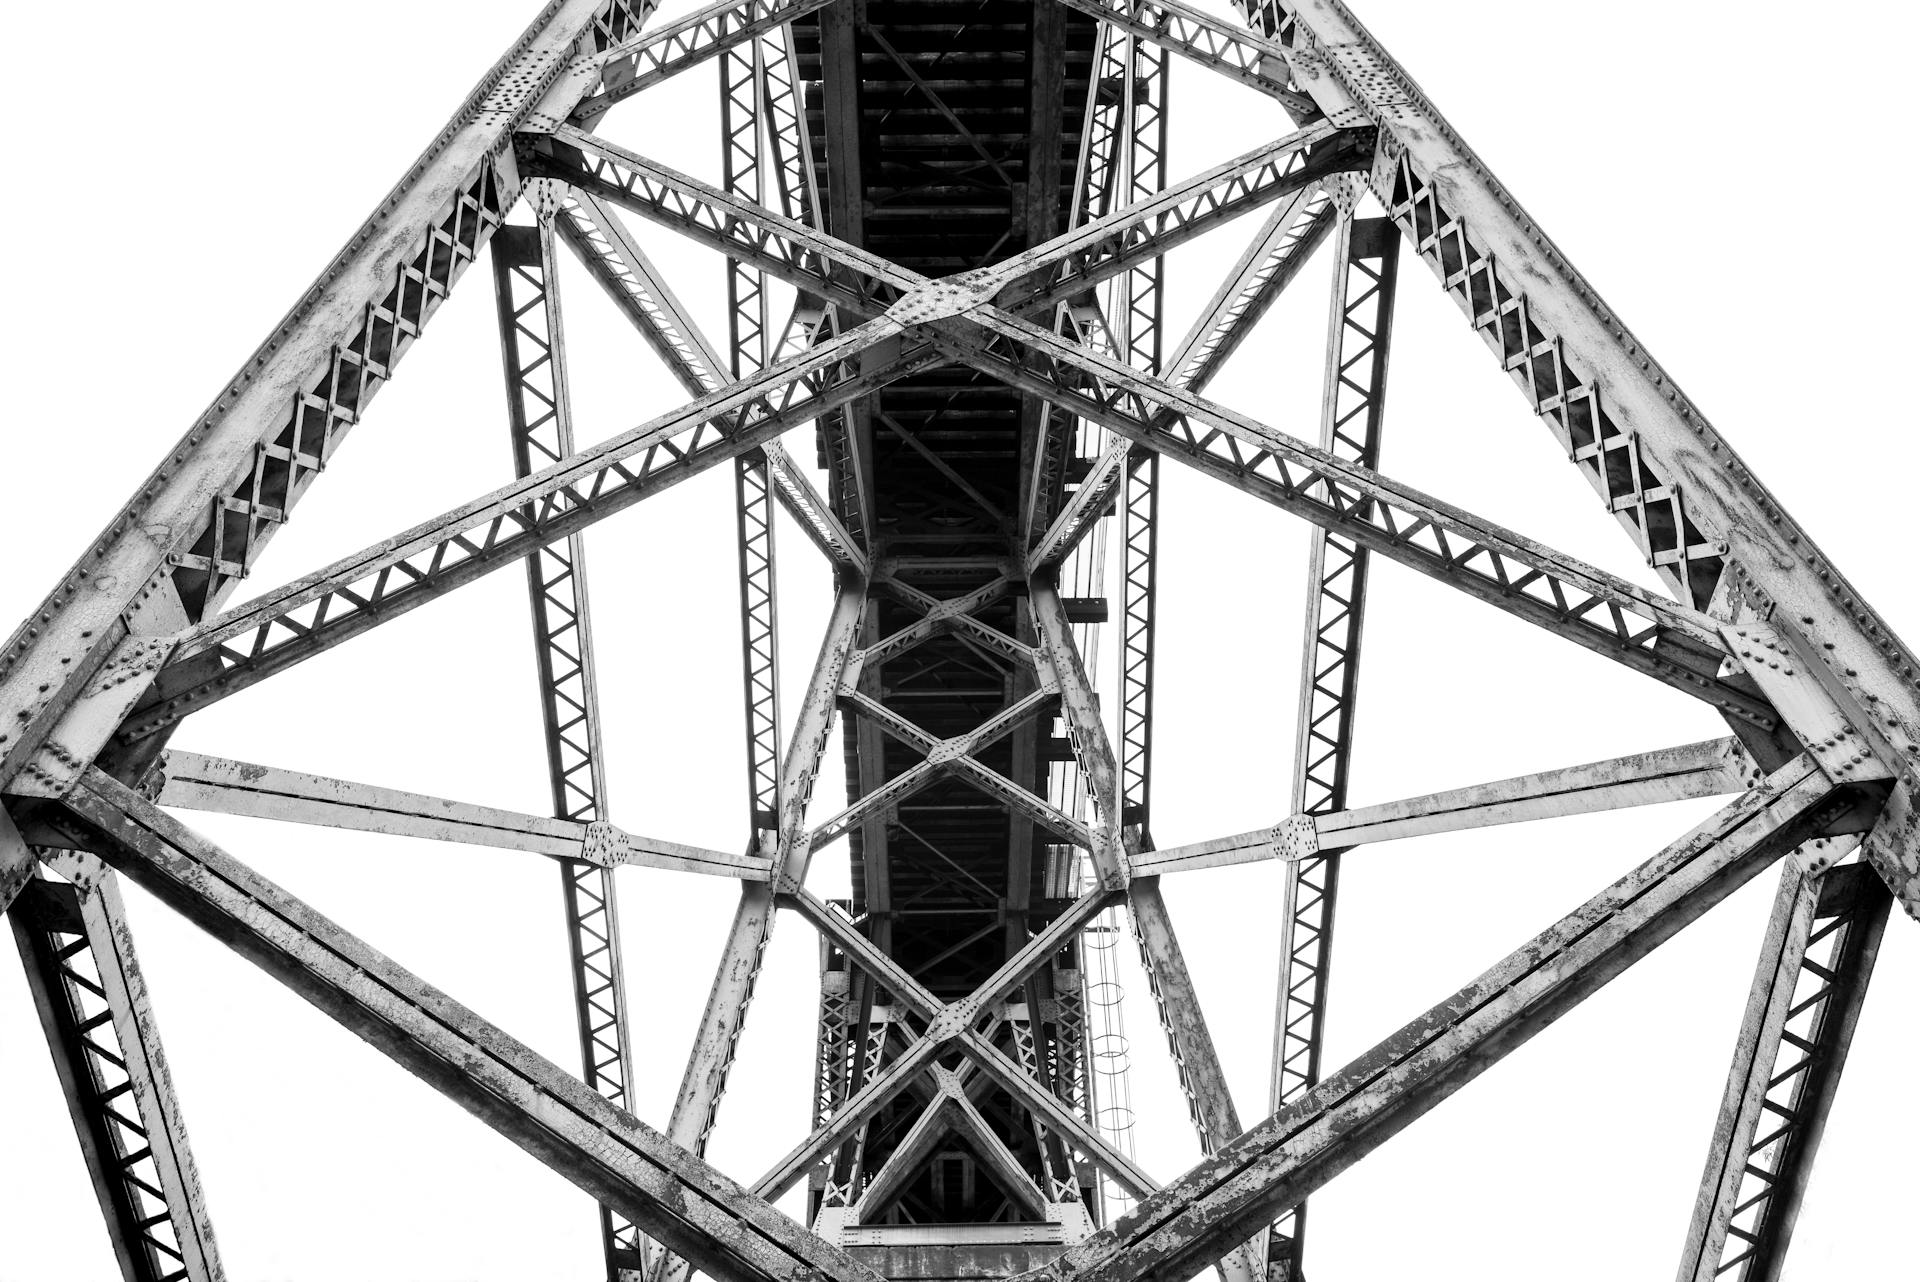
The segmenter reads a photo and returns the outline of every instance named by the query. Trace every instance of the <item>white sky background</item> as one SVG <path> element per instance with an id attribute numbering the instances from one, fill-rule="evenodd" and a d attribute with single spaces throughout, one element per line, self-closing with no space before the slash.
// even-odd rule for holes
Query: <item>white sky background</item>
<path id="1" fill-rule="evenodd" d="M 1915 342 L 1913 256 L 1897 235 L 1914 183 L 1881 121 L 1901 116 L 1917 18 L 1888 4 L 1758 5 L 1368 0 L 1359 13 L 1895 629 L 1920 643 L 1920 604 L 1910 594 L 1911 407 L 1901 374 Z M 14 13 L 5 96 L 14 127 L 9 360 L 16 410 L 0 456 L 1 621 L 26 615 L 529 20 L 535 0 L 337 0 L 320 10 L 208 1 L 162 6 L 90 5 L 85 28 L 51 5 Z M 1572 1282 L 1671 1275 L 1776 875 L 1771 871 L 1313 1198 L 1310 1269 L 1316 1282 L 1552 1276 Z M 136 888 L 125 891 L 229 1274 L 237 1279 L 588 1279 L 601 1268 L 588 1199 Z M 521 573 L 501 573 L 191 719 L 179 747 L 536 811 L 548 805 Z M 1725 734 L 1706 707 L 1391 565 L 1378 568 L 1368 624 L 1354 804 Z M 731 484 L 719 468 L 595 529 L 588 539 L 615 821 L 649 834 L 733 849 L 745 834 Z M 1305 535 L 1282 513 L 1166 466 L 1154 833 L 1166 845 L 1273 822 L 1287 806 Z M 1327 1062 L 1344 1063 L 1711 811 L 1697 803 L 1368 848 L 1346 862 Z M 225 847 L 560 1064 L 577 1063 L 556 872 L 535 857 L 210 816 L 188 817 Z M 1654 581 L 1418 259 L 1404 256 L 1383 465 L 1389 473 L 1616 572 Z M 465 279 L 240 594 L 293 577 L 510 479 L 488 269 Z M 1920 932 L 1896 911 L 1787 1269 L 1792 1279 L 1910 1277 L 1920 1115 L 1910 1106 Z M 117 1277 L 29 997 L 6 947 L 0 965 L 0 1282 Z M 663 1126 L 736 888 L 632 868 L 619 874 L 641 1118 Z M 1245 1120 L 1264 1115 L 1280 870 L 1254 866 L 1169 878 L 1167 892 Z M 804 923 L 777 930 L 710 1157 L 748 1183 L 803 1134 L 808 1112 L 818 949 Z M 577 269 L 563 279 L 582 444 L 678 404 L 678 390 Z M 1327 274 L 1323 252 L 1211 393 L 1294 434 L 1313 435 Z M 1172 88 L 1176 179 L 1286 131 L 1272 103 L 1180 63 Z M 711 66 L 619 109 L 603 132 L 703 177 L 718 170 Z M 1164 1179 L 1197 1157 L 1142 981 L 1128 965 L 1140 1159 Z M 790 708 L 812 662 L 829 597 L 822 562 L 789 525 L 783 529 L 782 660 Z M 1259 218 L 1175 254 L 1169 336 L 1176 339 Z M 717 257 L 641 230 L 713 336 L 723 336 Z M 844 847 L 817 860 L 816 890 L 845 893 Z M 816 806 L 844 798 L 835 746 Z"/>

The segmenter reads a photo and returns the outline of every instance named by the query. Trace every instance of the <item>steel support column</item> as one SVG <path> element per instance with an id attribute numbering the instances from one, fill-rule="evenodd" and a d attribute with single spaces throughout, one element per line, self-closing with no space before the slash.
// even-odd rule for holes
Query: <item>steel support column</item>
<path id="1" fill-rule="evenodd" d="M 37 874 L 24 884 L 10 914 L 13 931 L 124 1282 L 216 1282 L 225 1277 L 150 1000 L 113 875 L 89 854 L 41 851 L 64 880 Z"/>
<path id="2" fill-rule="evenodd" d="M 1892 897 L 1865 863 L 1830 866 L 1852 843 L 1830 840 L 1813 842 L 1787 862 L 1764 941 L 1681 1262 L 1677 1282 L 1777 1282 L 1886 926 Z"/>
<path id="3" fill-rule="evenodd" d="M 1307 600 L 1296 726 L 1292 812 L 1316 816 L 1344 810 L 1352 748 L 1369 557 L 1367 549 L 1317 526 L 1310 533 Z M 1354 217 L 1355 185 L 1341 182 L 1333 195 L 1339 210 L 1319 446 L 1334 457 L 1377 469 L 1397 271 L 1398 240 L 1390 223 Z M 1285 863 L 1281 905 L 1280 957 L 1268 1107 L 1275 1111 L 1292 1103 L 1319 1082 L 1340 856 L 1337 848 Z M 1292 1279 L 1300 1276 L 1307 1206 L 1302 1201 L 1275 1225 L 1268 1260 Z"/>
<path id="4" fill-rule="evenodd" d="M 555 225 L 561 195 L 549 181 L 530 183 L 529 200 L 537 217 L 535 227 L 505 226 L 496 234 L 492 249 L 515 476 L 522 479 L 575 453 L 564 331 L 558 284 Z M 526 561 L 544 739 L 555 819 L 584 824 L 605 822 L 608 811 L 600 712 L 582 534 L 540 546 Z M 612 868 L 565 857 L 559 861 L 583 1082 L 618 1108 L 628 1108 L 627 1085 L 631 1061 L 615 884 Z M 635 1227 L 604 1203 L 599 1213 L 608 1277 L 616 1281 L 638 1247 Z"/>

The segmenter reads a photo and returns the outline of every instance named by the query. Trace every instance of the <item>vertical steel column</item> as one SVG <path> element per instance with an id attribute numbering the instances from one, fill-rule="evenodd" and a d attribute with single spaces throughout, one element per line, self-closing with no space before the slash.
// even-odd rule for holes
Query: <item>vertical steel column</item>
<path id="1" fill-rule="evenodd" d="M 114 1249 L 126 1282 L 217 1282 L 224 1274 L 147 992 L 113 875 L 90 855 L 40 851 L 71 881 L 32 876 L 9 912 L 13 931 Z"/>
<path id="2" fill-rule="evenodd" d="M 1825 869 L 1833 853 L 1828 842 L 1810 844 L 1786 864 L 1764 941 L 1678 1275 L 1679 1282 L 1777 1282 L 1890 911 L 1891 893 L 1869 866 L 1860 863 Z"/>
<path id="3" fill-rule="evenodd" d="M 764 457 L 757 452 L 736 459 L 735 473 L 750 812 L 755 833 L 768 833 L 777 828 L 779 749 L 773 499 Z M 766 65 L 782 51 L 758 39 L 725 49 L 720 58 L 720 105 L 723 187 L 731 194 L 765 205 L 765 187 L 778 185 L 763 125 Z M 767 276 L 759 270 L 731 257 L 725 259 L 729 363 L 736 380 L 768 364 L 771 323 Z"/>
<path id="4" fill-rule="evenodd" d="M 1157 507 L 1159 454 L 1136 448 L 1129 456 L 1122 492 L 1122 614 L 1119 747 L 1121 823 L 1139 828 L 1142 845 L 1151 846 L 1149 811 Z M 1127 143 L 1126 204 L 1148 198 L 1167 184 L 1168 49 L 1129 38 L 1132 46 L 1126 97 Z M 1164 258 L 1155 258 L 1128 271 L 1118 283 L 1120 329 L 1114 336 L 1122 358 L 1135 367 L 1159 375 L 1163 356 Z"/>
<path id="5" fill-rule="evenodd" d="M 529 184 L 528 197 L 538 216 L 537 227 L 503 226 L 494 238 L 493 259 L 514 466 L 521 477 L 570 455 L 574 448 L 567 383 L 553 223 L 560 193 L 545 181 Z M 582 539 L 577 535 L 543 547 L 527 560 L 537 671 L 555 817 L 583 822 L 607 818 L 607 798 Z M 618 1107 L 627 1108 L 627 1067 L 631 1062 L 613 872 L 584 861 L 560 860 L 560 865 L 584 1082 Z M 637 1230 L 605 1206 L 600 1219 L 610 1278 L 638 1261 Z"/>
<path id="6" fill-rule="evenodd" d="M 1298 715 L 1292 805 L 1293 813 L 1327 814 L 1345 808 L 1368 568 L 1367 551 L 1316 526 L 1311 533 L 1308 597 Z M 1320 445 L 1338 457 L 1377 467 L 1399 247 L 1396 231 L 1388 220 L 1354 218 L 1355 185 L 1349 180 L 1335 189 L 1339 210 Z M 1285 862 L 1278 994 L 1269 1106 L 1276 1111 L 1318 1083 L 1340 852 L 1332 849 L 1305 860 Z M 1304 1202 L 1277 1222 L 1269 1250 L 1269 1264 L 1285 1267 L 1287 1279 L 1299 1276 L 1306 1212 Z"/>

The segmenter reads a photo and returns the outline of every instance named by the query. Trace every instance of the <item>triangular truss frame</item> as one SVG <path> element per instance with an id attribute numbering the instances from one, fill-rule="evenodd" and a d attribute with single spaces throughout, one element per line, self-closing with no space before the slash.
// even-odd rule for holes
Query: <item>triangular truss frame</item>
<path id="1" fill-rule="evenodd" d="M 224 1276 L 114 881 L 121 873 L 196 921 L 599 1200 L 610 1277 L 673 1282 L 694 1267 L 726 1282 L 877 1281 L 836 1235 L 873 1218 L 944 1135 L 959 1134 L 1009 1198 L 1065 1231 L 1047 1276 L 1096 1282 L 1187 1276 L 1217 1265 L 1231 1282 L 1299 1275 L 1307 1195 L 1772 863 L 1785 865 L 1679 1276 L 1776 1277 L 1891 902 L 1920 917 L 1916 662 L 1380 46 L 1336 0 L 1240 0 L 1237 27 L 1172 0 L 1035 0 L 1032 166 L 1059 163 L 1061 22 L 1097 19 L 1102 104 L 1089 104 L 1066 232 L 1032 201 L 1020 253 L 935 280 L 861 249 L 858 193 L 819 189 L 790 33 L 799 18 L 819 23 L 830 173 L 861 144 L 833 131 L 864 40 L 876 42 L 966 137 L 966 127 L 849 0 L 724 0 L 655 33 L 646 0 L 554 0 L 0 655 L 0 885 L 122 1267 L 129 1279 Z M 554 805 L 544 817 L 165 749 L 181 718 L 514 561 L 528 568 Z M 1345 797 L 1369 562 L 1384 556 L 1714 706 L 1732 737 L 1357 809 Z M 1149 832 L 1156 483 L 1165 456 L 1312 523 L 1311 583 L 1292 813 L 1271 828 L 1157 850 Z M 739 854 L 638 835 L 609 823 L 581 535 L 591 524 L 717 465 L 736 473 L 752 838 Z M 1319 1051 L 1339 860 L 1356 846 L 1399 837 L 1717 794 L 1725 808 L 1355 1062 L 1323 1074 Z M 548 856 L 562 869 L 584 1072 L 553 1066 L 210 844 L 162 805 L 490 845 Z M 447 295 L 482 254 L 492 255 L 517 480 L 237 608 L 223 604 Z M 1425 261 L 1672 594 L 1648 591 L 1402 484 L 1376 469 L 1399 259 Z M 878 844 L 906 798 L 956 786 L 1014 815 L 1021 857 L 1089 870 L 1037 932 L 1020 905 L 1004 961 L 962 999 L 941 999 L 888 953 L 889 930 L 805 889 L 810 856 L 852 832 Z M 1012 531 L 1008 555 L 943 568 L 960 587 L 943 594 L 893 564 L 875 531 L 870 440 L 887 431 L 943 469 L 941 458 L 868 395 L 903 378 L 954 366 L 1021 394 L 1030 453 L 1012 511 L 947 467 L 956 496 Z M 739 879 L 742 895 L 670 1124 L 656 1132 L 625 1111 L 629 1054 L 612 869 L 629 863 Z M 1241 1124 L 1158 888 L 1161 875 L 1269 858 L 1285 869 L 1282 970 L 1269 1117 Z M 1125 905 L 1207 1158 L 1162 1188 L 1095 1122 L 1076 1049 L 1087 1015 L 1060 949 Z M 814 924 L 825 944 L 817 1128 L 757 1183 L 743 1188 L 702 1160 L 777 909 Z M 583 450 L 573 440 L 555 262 L 564 243 L 694 397 L 687 405 Z M 1204 398 L 1203 389 L 1312 253 L 1327 245 L 1336 263 L 1318 440 L 1294 437 Z M 1164 89 L 1169 58 L 1190 59 L 1270 97 L 1293 123 L 1274 142 L 1178 183 L 1166 176 Z M 608 109 L 695 64 L 721 63 L 724 182 L 703 184 L 594 133 Z M 833 565 L 838 598 L 782 752 L 772 536 L 777 502 Z M 940 637 L 958 642 L 1008 683 L 1005 707 L 965 734 L 936 736 L 880 699 L 874 672 Z M 1119 733 L 1110 741 L 1084 661 L 1075 562 L 1114 513 L 1122 523 Z M 1183 341 L 1162 352 L 1161 268 L 1168 250 L 1255 209 L 1268 217 Z M 626 213 L 677 231 L 728 260 L 726 350 L 705 339 L 620 219 Z M 807 804 L 837 712 L 863 761 L 848 809 L 810 825 Z M 910 1132 L 873 1171 L 861 1167 L 868 1122 L 909 1091 L 923 1102 Z M 979 1108 L 983 1087 L 1007 1092 L 1040 1157 L 1031 1170 Z M 782 433 L 818 422 L 831 467 L 826 495 L 781 448 Z M 1068 744 L 1045 795 L 1027 783 L 1049 717 Z M 810 1231 L 769 1203 L 811 1177 Z M 867 772 L 888 740 L 921 758 L 891 778 Z M 1116 1220 L 1093 1205 L 1098 1180 L 1139 1205 Z M 885 598 L 914 620 L 886 633 L 869 603 Z M 1015 777 L 982 759 L 1011 738 Z M 791 315 L 775 315 L 772 282 L 798 292 Z M 1065 480 L 1074 441 L 1099 444 Z"/>

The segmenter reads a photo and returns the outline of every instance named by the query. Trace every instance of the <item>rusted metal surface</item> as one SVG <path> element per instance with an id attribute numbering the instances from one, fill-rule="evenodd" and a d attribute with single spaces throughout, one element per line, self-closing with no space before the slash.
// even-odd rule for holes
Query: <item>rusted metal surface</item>
<path id="1" fill-rule="evenodd" d="M 1299 1278 L 1303 1198 L 1794 846 L 1766 941 L 1680 1276 L 1776 1278 L 1892 898 L 1920 916 L 1918 665 L 1339 0 L 1242 0 L 1238 26 L 1171 0 L 746 0 L 712 5 L 654 34 L 645 0 L 554 0 L 0 657 L 0 880 L 126 1276 L 219 1276 L 210 1229 L 112 881 L 84 847 L 214 933 L 595 1197 L 615 1282 L 683 1282 L 692 1267 L 728 1282 L 1008 1276 Z M 181 719 L 513 562 L 528 569 L 554 814 L 541 816 L 166 749 Z M 1383 556 L 1714 707 L 1740 736 L 1350 810 L 1345 797 L 1367 564 Z M 1156 851 L 1149 822 L 1162 454 L 1314 525 L 1303 708 L 1290 813 L 1272 827 Z M 587 528 L 721 462 L 735 475 L 749 812 L 741 854 L 631 834 L 610 823 L 581 539 Z M 1718 815 L 1349 1067 L 1324 1075 L 1318 1062 L 1338 859 L 1365 843 L 1737 792 Z M 543 855 L 563 868 L 586 1081 L 572 1079 L 219 851 L 159 809 L 157 803 Z M 224 603 L 471 263 L 492 248 L 517 481 L 237 607 Z M 1380 474 L 1377 453 L 1400 246 L 1425 260 L 1672 594 L 1648 590 Z M 665 1133 L 630 1118 L 612 872 L 621 863 L 738 878 L 742 893 Z M 1277 858 L 1285 922 L 1272 1115 L 1244 1131 L 1157 879 L 1162 873 Z M 1121 902 L 1130 907 L 1147 976 L 1207 1160 L 1162 1189 L 1091 1110 L 1084 936 Z M 822 1001 L 807 1134 L 749 1190 L 703 1162 L 769 937 L 783 911 L 822 935 Z M 565 242 L 693 402 L 582 451 L 572 439 L 554 245 Z M 1338 256 L 1318 443 L 1208 401 L 1203 391 L 1322 243 Z M 1187 179 L 1167 173 L 1168 68 L 1175 57 L 1254 88 L 1294 119 L 1275 140 Z M 721 68 L 721 184 L 701 183 L 600 132 L 613 107 L 709 59 Z M 776 504 L 831 563 L 839 597 L 785 745 L 777 675 Z M 707 339 L 619 218 L 623 210 L 675 231 L 727 260 L 726 348 Z M 1162 329 L 1170 251 L 1257 211 L 1270 211 L 1177 346 Z M 1111 741 L 1095 679 L 1110 594 L 1103 559 L 1114 509 L 1121 511 L 1121 679 Z M 61 1023 L 75 973 L 65 939 L 104 961 L 101 1010 Z M 849 795 L 823 822 L 808 806 L 838 724 Z M 136 1063 L 110 1100 L 85 1032 L 111 1026 Z M 811 860 L 844 841 L 851 894 L 829 903 L 804 887 Z M 124 1093 L 152 1147 L 114 1147 L 109 1125 Z M 1102 1181 L 1144 1205 L 1096 1234 Z M 809 1231 L 769 1206 L 803 1180 Z M 1829 866 L 1862 833 L 1860 861 Z"/>

